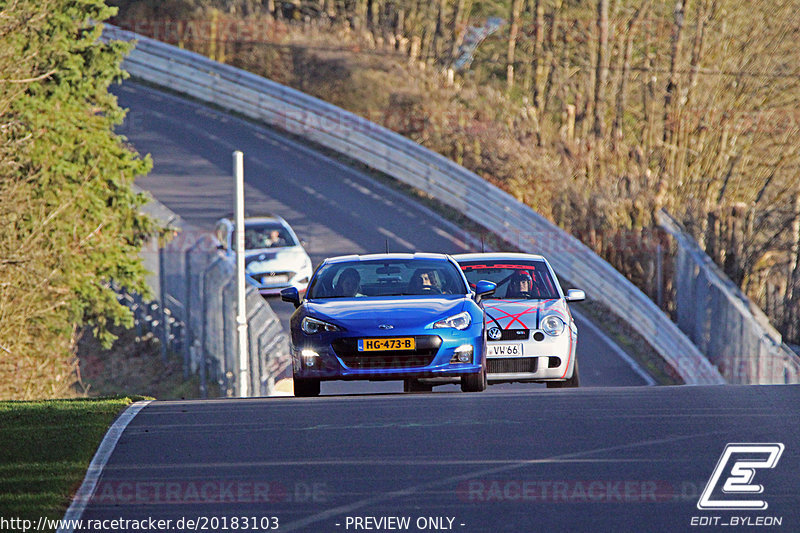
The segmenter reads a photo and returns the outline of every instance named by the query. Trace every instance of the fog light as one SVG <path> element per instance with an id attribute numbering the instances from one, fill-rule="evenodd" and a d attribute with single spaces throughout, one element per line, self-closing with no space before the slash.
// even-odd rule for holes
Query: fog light
<path id="1" fill-rule="evenodd" d="M 461 345 L 454 350 L 454 355 L 451 362 L 463 363 L 471 363 L 473 354 L 473 349 L 472 345 Z"/>
<path id="2" fill-rule="evenodd" d="M 319 354 L 313 350 L 305 349 L 301 353 L 302 358 L 304 366 L 309 368 L 313 368 L 317 366 L 319 358 Z"/>

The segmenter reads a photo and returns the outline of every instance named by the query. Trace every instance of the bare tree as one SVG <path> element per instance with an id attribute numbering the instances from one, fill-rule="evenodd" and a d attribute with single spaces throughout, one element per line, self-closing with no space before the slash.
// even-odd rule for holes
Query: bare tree
<path id="1" fill-rule="evenodd" d="M 512 0 L 510 11 L 510 25 L 507 52 L 507 89 L 510 90 L 514 87 L 514 72 L 515 52 L 519 27 L 519 18 L 523 0 Z"/>
<path id="2" fill-rule="evenodd" d="M 673 104 L 674 97 L 678 87 L 679 79 L 679 67 L 682 55 L 682 45 L 685 16 L 688 0 L 677 0 L 673 15 L 674 19 L 672 31 L 670 58 L 669 80 L 665 91 L 664 102 L 664 126 L 662 139 L 665 153 L 662 160 L 662 173 L 673 171 L 669 163 L 673 158 L 673 145 L 677 119 Z"/>
<path id="3" fill-rule="evenodd" d="M 534 78 L 533 89 L 534 87 L 533 98 L 534 105 L 537 109 L 541 109 L 541 101 L 543 94 L 543 65 L 544 19 L 544 9 L 543 0 L 534 0 L 534 46 L 532 62 L 533 67 L 532 71 Z"/>
<path id="4" fill-rule="evenodd" d="M 790 241 L 791 248 L 789 258 L 786 289 L 784 297 L 784 306 L 785 310 L 784 321 L 784 331 L 787 336 L 794 339 L 800 338 L 800 293 L 800 190 L 794 196 Z"/>
<path id="5" fill-rule="evenodd" d="M 597 26 L 598 36 L 596 68 L 595 84 L 594 89 L 594 117 L 593 132 L 596 138 L 602 138 L 604 133 L 605 93 L 608 78 L 609 70 L 608 30 L 609 0 L 598 0 L 597 9 Z"/>
<path id="6" fill-rule="evenodd" d="M 623 124 L 624 114 L 627 108 L 627 100 L 628 86 L 631 68 L 631 63 L 634 39 L 639 24 L 646 15 L 649 10 L 650 4 L 650 0 L 642 0 L 641 4 L 627 24 L 627 28 L 625 40 L 624 51 L 621 57 L 622 66 L 617 91 L 615 115 L 613 126 L 613 147 L 616 152 L 623 138 Z"/>
<path id="7" fill-rule="evenodd" d="M 434 55 L 441 61 L 442 49 L 445 37 L 445 18 L 447 6 L 447 0 L 439 0 L 437 8 L 436 23 L 432 46 Z"/>
<path id="8" fill-rule="evenodd" d="M 554 0 L 554 4 L 552 14 L 552 21 L 549 33 L 547 50 L 545 54 L 544 66 L 546 82 L 544 91 L 544 95 L 540 100 L 541 107 L 538 110 L 540 116 L 547 107 L 552 95 L 555 74 L 558 69 L 558 64 L 555 58 L 555 52 L 560 24 L 560 14 L 564 0 Z"/>
<path id="9" fill-rule="evenodd" d="M 457 56 L 459 47 L 463 38 L 462 19 L 466 16 L 464 15 L 465 9 L 465 0 L 457 0 L 453 17 L 451 35 L 452 41 L 450 51 L 450 60 L 451 62 L 455 60 Z"/>

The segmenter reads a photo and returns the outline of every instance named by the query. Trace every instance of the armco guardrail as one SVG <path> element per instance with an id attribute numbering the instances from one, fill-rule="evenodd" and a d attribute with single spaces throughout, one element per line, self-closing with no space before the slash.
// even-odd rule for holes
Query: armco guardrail
<path id="1" fill-rule="evenodd" d="M 640 334 L 644 336 L 687 384 L 725 383 L 718 371 L 667 316 L 637 288 L 590 249 L 531 209 L 470 171 L 396 133 L 320 100 L 237 68 L 215 62 L 203 56 L 126 31 L 106 25 L 104 38 L 139 42 L 122 65 L 132 76 L 221 107 L 298 135 L 338 152 L 429 194 L 526 251 L 547 255 L 560 275 L 584 288 L 589 296 L 612 308 Z"/>
<path id="2" fill-rule="evenodd" d="M 658 223 L 674 237 L 677 243 L 677 256 L 675 272 L 675 280 L 678 323 L 681 328 L 719 369 L 725 378 L 732 383 L 748 383 L 771 384 L 800 383 L 800 358 L 783 342 L 780 334 L 770 323 L 768 318 L 717 266 L 677 221 L 664 212 L 659 212 Z"/>
<path id="3" fill-rule="evenodd" d="M 142 253 L 144 264 L 153 274 L 148 281 L 158 301 L 145 304 L 137 295 L 122 293 L 120 299 L 134 310 L 137 328 L 150 330 L 160 338 L 163 351 L 170 350 L 183 356 L 184 375 L 194 374 L 200 376 L 201 392 L 205 396 L 207 383 L 217 383 L 220 395 L 236 395 L 236 377 L 238 368 L 235 326 L 236 301 L 234 267 L 217 248 L 209 236 L 184 223 L 179 217 L 156 200 L 152 200 L 142 209 L 165 225 L 179 230 L 167 245 L 159 245 L 155 239 L 151 240 Z M 290 364 L 288 341 L 277 316 L 253 286 L 247 286 L 246 301 L 248 322 L 249 390 L 252 397 L 272 394 L 274 382 Z"/>

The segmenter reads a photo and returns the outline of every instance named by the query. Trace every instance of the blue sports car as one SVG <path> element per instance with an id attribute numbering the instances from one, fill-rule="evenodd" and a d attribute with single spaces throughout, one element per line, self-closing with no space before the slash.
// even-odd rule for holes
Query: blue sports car
<path id="1" fill-rule="evenodd" d="M 294 303 L 296 310 L 291 318 L 291 345 L 295 396 L 316 396 L 320 392 L 320 380 L 404 380 L 406 392 L 428 390 L 435 384 L 460 380 L 462 391 L 483 391 L 486 387 L 486 342 L 483 312 L 479 305 L 481 297 L 493 292 L 495 283 L 480 281 L 472 292 L 462 271 L 454 260 L 446 254 L 407 254 L 354 255 L 326 259 L 312 277 L 305 299 L 301 301 L 297 289 L 293 287 L 281 291 L 282 299 Z"/>

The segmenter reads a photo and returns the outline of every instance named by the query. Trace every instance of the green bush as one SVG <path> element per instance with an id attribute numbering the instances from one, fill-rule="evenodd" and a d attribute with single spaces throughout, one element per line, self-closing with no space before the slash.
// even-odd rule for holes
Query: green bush
<path id="1" fill-rule="evenodd" d="M 68 393 L 73 377 L 75 331 L 87 324 L 107 346 L 114 339 L 106 327 L 111 324 L 131 325 L 130 311 L 118 304 L 110 281 L 147 294 L 143 269 L 138 253 L 145 239 L 157 229 L 152 221 L 138 212 L 145 199 L 130 190 L 134 177 L 149 172 L 151 162 L 132 151 L 112 130 L 125 116 L 107 90 L 110 84 L 124 76 L 119 64 L 128 45 L 118 42 L 105 44 L 98 41 L 102 22 L 115 12 L 99 0 L 20 0 L 13 2 L 0 1 L 0 199 L 0 337 L 0 398 L 22 399 L 61 396 Z"/>

